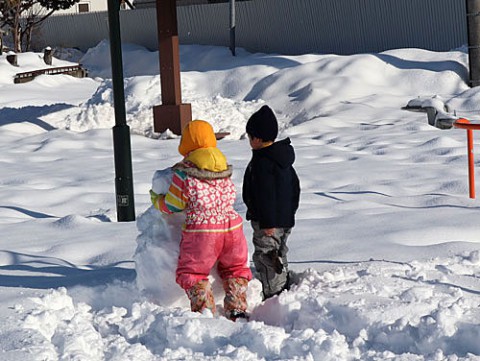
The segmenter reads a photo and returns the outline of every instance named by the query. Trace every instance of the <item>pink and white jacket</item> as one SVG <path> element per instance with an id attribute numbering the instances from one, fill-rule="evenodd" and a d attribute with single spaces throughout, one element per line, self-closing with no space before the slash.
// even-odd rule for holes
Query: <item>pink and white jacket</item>
<path id="1" fill-rule="evenodd" d="M 197 168 L 193 163 L 184 160 L 173 167 L 174 171 L 171 185 L 168 192 L 165 197 L 159 199 L 159 209 L 163 212 L 169 214 L 185 210 L 186 214 L 186 219 L 184 227 L 184 232 L 228 232 L 238 228 L 242 227 L 242 219 L 233 207 L 236 196 L 235 186 L 231 180 L 232 168 L 230 165 L 226 170 L 219 172 L 215 172 Z"/>

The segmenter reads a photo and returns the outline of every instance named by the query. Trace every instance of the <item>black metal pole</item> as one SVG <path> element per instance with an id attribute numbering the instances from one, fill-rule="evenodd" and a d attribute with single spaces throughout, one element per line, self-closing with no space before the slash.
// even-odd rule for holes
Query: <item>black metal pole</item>
<path id="1" fill-rule="evenodd" d="M 237 55 L 235 50 L 236 46 L 235 41 L 236 41 L 235 36 L 236 21 L 235 20 L 235 0 L 231 0 L 229 1 L 230 13 L 230 49 L 232 53 L 233 56 Z"/>
<path id="2" fill-rule="evenodd" d="M 468 37 L 468 45 L 469 67 L 469 86 L 474 87 L 480 85 L 480 0 L 466 0 L 467 21 Z"/>
<path id="3" fill-rule="evenodd" d="M 117 218 L 119 222 L 135 220 L 132 168 L 130 136 L 130 132 L 129 127 L 126 123 L 126 115 L 124 89 L 122 55 L 119 14 L 120 4 L 120 0 L 108 0 L 108 14 L 110 41 L 110 48 L 112 71 L 112 76 L 114 103 L 115 125 L 113 128 L 113 138 L 115 169 L 115 182 L 116 196 Z"/>

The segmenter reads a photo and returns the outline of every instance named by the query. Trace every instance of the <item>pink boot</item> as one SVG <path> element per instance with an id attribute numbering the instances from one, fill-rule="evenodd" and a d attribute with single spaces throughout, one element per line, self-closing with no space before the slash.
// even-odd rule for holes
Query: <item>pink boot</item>
<path id="1" fill-rule="evenodd" d="M 248 305 L 247 302 L 247 296 L 248 280 L 244 278 L 229 278 L 224 280 L 223 281 L 223 287 L 225 291 L 224 306 L 226 317 L 234 321 L 238 318 L 247 318 L 246 310 Z"/>
<path id="2" fill-rule="evenodd" d="M 196 284 L 186 291 L 188 297 L 190 301 L 191 309 L 192 312 L 202 312 L 206 309 L 210 309 L 213 315 L 216 311 L 216 307 L 212 290 L 209 280 L 202 280 Z"/>

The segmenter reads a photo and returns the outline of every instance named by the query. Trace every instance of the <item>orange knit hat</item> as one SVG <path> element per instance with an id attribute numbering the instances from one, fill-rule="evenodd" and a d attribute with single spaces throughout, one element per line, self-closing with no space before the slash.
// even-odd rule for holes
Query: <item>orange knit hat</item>
<path id="1" fill-rule="evenodd" d="M 186 125 L 182 131 L 182 135 L 179 147 L 178 148 L 180 154 L 185 156 L 192 151 L 198 149 L 203 148 L 216 147 L 216 139 L 214 131 L 212 126 L 208 122 L 201 120 L 193 120 Z"/>

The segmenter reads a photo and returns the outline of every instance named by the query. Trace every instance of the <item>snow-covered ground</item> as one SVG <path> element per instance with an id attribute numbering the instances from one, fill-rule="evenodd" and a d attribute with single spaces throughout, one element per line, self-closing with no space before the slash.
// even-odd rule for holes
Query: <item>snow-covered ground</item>
<path id="1" fill-rule="evenodd" d="M 276 111 L 281 127 L 280 138 L 290 136 L 297 153 L 296 168 L 301 181 L 302 195 L 296 225 L 289 240 L 291 268 L 299 275 L 298 286 L 263 303 L 258 296 L 258 281 L 252 282 L 250 297 L 251 321 L 234 323 L 220 316 L 193 314 L 184 306 L 156 300 L 142 292 L 137 282 L 135 268 L 139 231 L 135 222 L 116 223 L 112 130 L 114 123 L 108 42 L 103 42 L 85 54 L 64 51 L 54 59 L 54 67 L 80 61 L 89 71 L 90 78 L 78 79 L 63 75 L 41 76 L 29 83 L 13 85 L 14 73 L 45 67 L 39 53 L 18 54 L 18 69 L 8 64 L 4 55 L 0 57 L 0 360 L 13 361 L 78 360 L 93 361 L 210 360 L 398 360 L 480 360 L 480 253 L 479 202 L 468 197 L 466 138 L 464 130 L 441 130 L 428 125 L 426 114 L 401 109 L 408 105 L 434 105 L 439 112 L 480 119 L 480 90 L 468 88 L 467 53 L 462 49 L 441 53 L 415 49 L 399 49 L 376 54 L 346 56 L 309 54 L 298 56 L 251 54 L 239 48 L 234 58 L 226 47 L 180 46 L 183 101 L 192 104 L 193 117 L 210 121 L 216 130 L 231 133 L 218 144 L 234 168 L 233 179 L 238 189 L 237 211 L 246 214 L 240 195 L 244 170 L 251 152 L 243 131 L 248 117 L 265 103 Z M 139 220 L 150 207 L 149 193 L 154 173 L 179 161 L 178 137 L 152 133 L 152 106 L 161 103 L 157 53 L 132 44 L 124 44 L 125 91 L 128 122 L 131 128 L 136 215 Z M 164 281 L 165 272 L 152 266 L 150 279 L 169 296 L 180 291 L 171 281 Z M 245 223 L 245 233 L 250 241 L 251 227 Z"/>

